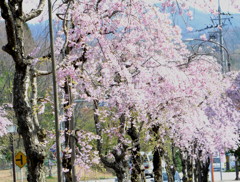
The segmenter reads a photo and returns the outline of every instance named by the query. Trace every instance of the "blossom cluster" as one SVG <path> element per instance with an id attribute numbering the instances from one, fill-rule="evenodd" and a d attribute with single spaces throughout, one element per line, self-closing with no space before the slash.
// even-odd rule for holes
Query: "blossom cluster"
<path id="1" fill-rule="evenodd" d="M 69 43 L 70 52 L 64 60 L 65 66 L 58 71 L 59 84 L 66 77 L 71 77 L 74 83 L 75 95 L 91 102 L 108 103 L 100 109 L 95 112 L 100 118 L 97 128 L 103 128 L 103 132 L 109 136 L 119 137 L 123 141 L 129 143 L 121 133 L 122 123 L 118 120 L 123 114 L 126 118 L 125 128 L 129 128 L 132 124 L 138 127 L 140 122 L 145 124 L 146 136 L 154 125 L 161 125 L 159 134 L 161 139 L 165 137 L 171 138 L 176 146 L 191 153 L 194 146 L 205 155 L 235 147 L 237 143 L 238 119 L 239 114 L 234 102 L 225 91 L 232 84 L 221 74 L 221 68 L 214 58 L 209 56 L 197 56 L 193 59 L 181 39 L 181 31 L 179 27 L 173 26 L 168 14 L 162 11 L 162 7 L 174 7 L 171 0 L 164 1 L 161 7 L 152 6 L 142 1 L 128 1 L 106 0 L 102 1 L 90 0 L 86 1 L 75 1 L 69 14 L 74 25 L 68 31 L 67 36 Z M 190 18 L 192 14 L 185 6 L 182 1 L 178 1 L 185 11 Z M 63 44 L 62 37 L 58 37 L 58 43 Z M 105 124 L 108 120 L 112 124 Z"/>

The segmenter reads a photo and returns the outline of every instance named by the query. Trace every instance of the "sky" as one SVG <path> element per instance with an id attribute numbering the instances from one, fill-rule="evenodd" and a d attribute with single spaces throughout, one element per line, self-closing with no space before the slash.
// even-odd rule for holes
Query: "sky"
<path id="1" fill-rule="evenodd" d="M 231 1 L 233 0 L 219 0 L 221 5 L 221 8 L 223 12 L 238 13 L 240 12 L 240 11 L 236 10 L 233 6 Z M 193 2 L 197 1 L 199 4 L 199 2 L 203 2 L 204 0 L 187 0 L 189 2 L 187 3 L 193 4 L 193 7 L 194 8 L 195 8 L 202 11 L 206 11 L 206 9 L 204 9 L 195 5 L 194 5 L 195 3 Z M 205 0 L 207 2 L 209 1 L 209 5 L 210 3 L 212 8 L 213 9 L 217 10 L 218 8 L 218 0 L 209 0 Z M 148 3 L 158 3 L 162 0 L 144 0 Z M 236 5 L 237 4 L 240 5 L 240 0 L 234 0 Z M 178 0 L 180 1 L 182 0 Z"/>
<path id="2" fill-rule="evenodd" d="M 209 5 L 211 9 L 217 10 L 218 8 L 218 0 L 187 0 L 188 3 L 193 4 L 193 8 L 199 9 L 198 10 L 207 12 L 208 11 L 207 8 L 202 8 L 198 6 L 196 6 L 194 2 L 196 1 L 199 3 L 204 1 L 209 2 Z M 238 11 L 233 7 L 231 1 L 233 0 L 219 0 L 221 4 L 222 10 L 222 12 L 228 13 L 226 12 L 235 13 L 239 13 L 240 11 L 240 10 Z M 36 7 L 36 1 L 26 0 L 28 2 L 24 4 L 24 10 L 26 10 L 28 12 L 32 9 Z M 154 3 L 158 3 L 162 1 L 163 0 L 143 0 L 146 1 L 146 2 L 151 4 Z M 46 19 L 42 17 L 41 17 L 40 19 L 38 18 L 30 21 L 29 23 L 36 24 L 34 23 L 39 23 L 39 21 L 41 21 L 41 18 L 43 19 Z M 239 6 L 239 10 L 240 8 L 240 0 L 234 0 Z M 45 7 L 45 11 L 44 12 L 46 18 L 47 13 L 47 7 Z M 180 2 L 183 0 L 177 0 Z"/>

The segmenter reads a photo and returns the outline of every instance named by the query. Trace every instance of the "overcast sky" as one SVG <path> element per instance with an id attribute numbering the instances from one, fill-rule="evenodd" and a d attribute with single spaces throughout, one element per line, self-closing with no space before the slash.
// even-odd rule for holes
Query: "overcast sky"
<path id="1" fill-rule="evenodd" d="M 220 0 L 221 5 L 223 13 L 224 12 L 237 13 L 237 12 L 233 7 L 231 4 L 231 0 Z M 192 0 L 187 0 L 188 2 L 194 4 L 195 1 L 199 2 L 206 1 L 208 2 L 209 1 L 209 5 L 210 4 L 212 3 L 211 8 L 215 10 L 219 9 L 218 8 L 218 0 Z M 36 2 L 34 1 L 27 0 L 27 4 L 24 4 L 24 10 L 30 11 L 32 9 L 36 7 Z M 148 3 L 158 3 L 162 1 L 160 0 L 143 0 L 146 1 Z M 193 4 L 193 8 L 195 8 L 206 12 L 207 10 L 207 8 L 199 8 L 198 6 L 194 5 Z M 40 18 L 47 19 L 47 7 L 45 7 L 45 10 L 44 13 L 46 15 Z M 31 22 L 29 23 L 37 23 L 39 22 L 39 18 L 29 21 Z M 239 3 L 237 4 L 240 5 L 240 0 L 234 0 Z M 180 1 L 182 0 L 178 0 Z M 211 1 L 211 3 L 210 2 Z"/>
<path id="2" fill-rule="evenodd" d="M 240 12 L 235 9 L 234 8 L 231 2 L 231 0 L 220 0 L 221 7 L 223 12 L 228 12 L 235 13 Z M 210 4 L 212 3 L 211 8 L 217 10 L 218 8 L 218 0 L 216 0 L 204 0 L 208 2 L 209 1 L 209 5 Z M 151 3 L 157 3 L 161 1 L 162 0 L 145 0 L 146 2 Z M 207 10 L 205 9 L 203 9 L 195 5 L 193 5 L 193 8 L 199 9 L 205 11 Z M 193 3 L 197 0 L 186 0 L 190 3 L 195 4 Z M 240 0 L 235 0 L 235 3 L 236 1 L 239 6 L 240 4 Z M 198 2 L 204 1 L 202 0 L 198 0 Z"/>

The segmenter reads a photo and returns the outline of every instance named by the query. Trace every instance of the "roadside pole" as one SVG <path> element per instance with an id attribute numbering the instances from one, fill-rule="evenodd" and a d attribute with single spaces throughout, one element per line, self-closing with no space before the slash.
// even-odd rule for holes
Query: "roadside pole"
<path id="1" fill-rule="evenodd" d="M 13 139 L 13 135 L 14 134 L 10 133 L 11 146 L 12 154 L 12 162 L 13 176 L 13 182 L 16 182 L 16 176 L 15 161 L 15 152 Z"/>
<path id="2" fill-rule="evenodd" d="M 52 14 L 52 4 L 51 0 L 48 0 L 49 21 L 50 40 L 51 50 L 52 68 L 53 83 L 54 101 L 54 105 L 55 123 L 56 143 L 57 161 L 57 166 L 58 182 L 62 182 L 62 174 L 61 157 L 60 155 L 61 151 L 60 141 L 59 122 L 59 113 L 58 98 L 58 94 L 56 80 L 56 66 L 54 50 L 54 39 Z"/>
<path id="3" fill-rule="evenodd" d="M 214 182 L 214 173 L 213 160 L 213 155 L 211 155 L 211 160 L 210 158 L 211 164 L 211 182 Z"/>
<path id="4" fill-rule="evenodd" d="M 15 151 L 14 144 L 14 140 L 13 136 L 14 138 L 14 134 L 16 131 L 16 127 L 15 125 L 11 125 L 7 127 L 8 134 L 9 132 L 10 134 L 10 147 L 12 154 L 12 166 L 13 178 L 13 182 L 16 182 L 16 175 L 15 160 Z"/>
<path id="5" fill-rule="evenodd" d="M 221 153 L 219 153 L 220 165 L 220 178 L 222 182 L 222 166 L 221 157 Z"/>
<path id="6" fill-rule="evenodd" d="M 23 177 L 22 168 L 20 168 L 21 181 L 22 182 L 23 182 Z"/>

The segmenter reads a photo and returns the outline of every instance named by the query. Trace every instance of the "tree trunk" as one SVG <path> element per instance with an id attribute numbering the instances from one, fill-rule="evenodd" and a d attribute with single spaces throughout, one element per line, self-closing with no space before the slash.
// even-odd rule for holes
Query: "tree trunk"
<path id="1" fill-rule="evenodd" d="M 194 173 L 194 181 L 197 182 L 201 182 L 200 175 L 200 169 L 201 171 L 200 167 L 200 163 L 198 159 L 195 160 Z"/>
<path id="2" fill-rule="evenodd" d="M 102 133 L 102 128 L 98 114 L 94 114 L 95 127 L 97 135 L 99 136 L 99 139 L 97 139 L 97 149 L 99 153 L 100 159 L 104 166 L 113 169 L 118 179 L 118 182 L 129 182 L 130 177 L 129 170 L 130 172 L 129 166 L 130 168 L 128 159 L 129 160 L 126 156 L 127 154 L 127 150 L 128 146 L 124 143 L 125 129 L 125 118 L 124 114 L 121 115 L 119 119 L 120 120 L 120 124 L 119 135 L 123 135 L 118 139 L 118 148 L 116 149 L 112 149 L 111 154 L 113 155 L 114 159 L 115 160 L 110 159 L 107 157 L 107 153 L 104 153 L 103 149 L 103 144 L 101 140 L 103 134 Z M 94 100 L 94 112 L 98 109 L 98 105 L 100 103 L 96 100 Z"/>
<path id="3" fill-rule="evenodd" d="M 116 168 L 115 166 L 114 169 L 116 173 L 117 179 L 118 177 L 118 182 L 129 182 L 130 178 L 129 168 L 126 166 L 128 166 L 127 162 L 125 165 L 124 162 L 121 166 L 121 164 Z"/>
<path id="4" fill-rule="evenodd" d="M 129 128 L 127 132 L 130 137 L 131 137 L 132 141 L 132 147 L 133 145 L 132 154 L 132 166 L 131 181 L 134 182 L 145 182 L 146 180 L 144 172 L 144 168 L 142 158 L 140 152 L 140 141 L 139 132 L 138 132 L 136 127 L 134 125 L 132 120 L 131 125 L 131 127 Z"/>
<path id="5" fill-rule="evenodd" d="M 27 178 L 29 182 L 44 182 L 45 180 L 44 166 L 45 150 L 45 143 L 46 134 L 43 129 L 40 128 L 38 121 L 36 108 L 37 100 L 37 90 L 36 75 L 33 68 L 31 66 L 32 60 L 27 58 L 25 54 L 24 37 L 24 24 L 27 25 L 25 22 L 39 15 L 42 11 L 45 1 L 39 1 L 40 5 L 38 11 L 31 11 L 28 15 L 23 13 L 22 3 L 24 2 L 17 0 L 10 0 L 12 1 L 0 0 L 1 15 L 5 22 L 7 38 L 7 44 L 2 49 L 10 55 L 11 55 L 15 63 L 15 70 L 13 88 L 13 106 L 15 113 L 18 125 L 18 133 L 22 136 L 26 154 L 27 156 L 28 177 Z"/>
<path id="6" fill-rule="evenodd" d="M 226 171 L 230 170 L 230 157 L 228 153 L 225 154 L 226 160 Z"/>
<path id="7" fill-rule="evenodd" d="M 188 182 L 192 182 L 193 180 L 193 165 L 192 160 L 190 155 L 188 155 L 187 160 L 187 172 Z"/>
<path id="8" fill-rule="evenodd" d="M 176 154 L 174 144 L 172 143 L 171 147 L 172 151 L 171 155 L 172 153 L 172 161 L 173 165 L 171 169 L 174 181 L 175 181 L 175 176 L 177 165 L 176 158 Z"/>
<path id="9" fill-rule="evenodd" d="M 236 176 L 235 180 L 239 180 L 239 172 L 238 161 L 238 157 L 239 156 L 235 155 L 235 166 Z"/>
<path id="10" fill-rule="evenodd" d="M 34 116 L 34 112 L 36 114 L 31 107 L 30 104 L 29 97 L 28 99 L 29 91 L 30 69 L 28 65 L 22 65 L 16 64 L 13 90 L 13 94 L 14 98 L 13 105 L 17 120 L 18 124 L 18 133 L 22 136 L 27 157 L 28 171 L 28 176 L 27 178 L 29 182 L 44 182 L 45 180 L 44 164 L 45 152 L 44 143 L 46 135 L 43 130 L 39 128 L 39 123 Z"/>
<path id="11" fill-rule="evenodd" d="M 209 174 L 208 176 L 209 172 L 210 158 L 208 158 L 208 159 L 204 164 L 202 161 L 201 174 L 201 182 L 208 182 L 208 178 Z"/>
<path id="12" fill-rule="evenodd" d="M 64 121 L 64 125 L 65 131 L 64 129 L 65 144 L 65 148 L 63 151 L 63 155 L 62 164 L 63 168 L 67 169 L 67 170 L 64 174 L 66 182 L 72 182 L 73 180 L 72 172 L 74 163 L 74 161 L 72 161 L 72 157 L 71 155 L 72 153 L 68 151 L 73 151 L 73 147 L 75 147 L 71 145 L 72 139 L 72 135 L 71 135 L 73 128 L 69 126 L 71 126 L 72 118 L 74 116 L 69 116 L 69 109 L 73 108 L 72 107 L 71 89 L 69 84 L 69 80 L 71 79 L 65 78 L 64 89 L 63 87 L 64 93 L 64 97 L 65 102 L 64 107 L 64 114 L 65 118 Z"/>
<path id="13" fill-rule="evenodd" d="M 153 163 L 154 181 L 157 182 L 161 182 L 163 181 L 162 170 L 162 161 L 161 159 L 163 155 L 163 151 L 158 147 L 155 147 L 154 151 L 153 152 Z"/>
<path id="14" fill-rule="evenodd" d="M 207 161 L 200 161 L 198 158 L 196 161 L 196 165 L 195 163 L 196 168 L 195 173 L 195 178 L 194 178 L 196 182 L 208 182 L 208 176 L 209 176 L 208 174 L 209 172 L 210 158 L 208 158 Z"/>
<path id="15" fill-rule="evenodd" d="M 187 165 L 185 153 L 181 151 L 180 154 L 182 165 L 182 170 L 183 176 L 182 180 L 183 182 L 187 182 L 188 181 L 187 172 Z"/>
<path id="16" fill-rule="evenodd" d="M 168 182 L 174 182 L 174 176 L 172 171 L 173 169 L 172 170 L 173 167 L 170 160 L 169 155 L 168 157 L 167 153 L 165 153 L 164 157 L 166 164 L 166 166 L 165 166 L 168 177 Z"/>

